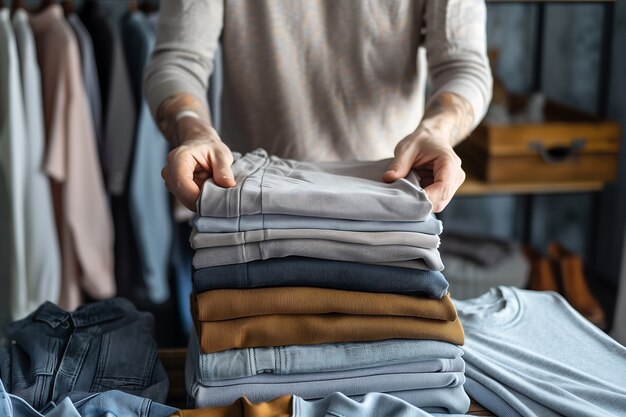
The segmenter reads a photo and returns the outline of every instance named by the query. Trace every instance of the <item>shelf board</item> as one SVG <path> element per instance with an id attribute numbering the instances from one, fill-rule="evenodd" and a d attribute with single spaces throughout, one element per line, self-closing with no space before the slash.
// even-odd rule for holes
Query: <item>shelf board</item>
<path id="1" fill-rule="evenodd" d="M 503 183 L 499 184 L 487 183 L 468 176 L 465 182 L 456 193 L 457 196 L 476 196 L 498 194 L 537 194 L 560 193 L 565 193 L 588 192 L 599 191 L 603 189 L 605 182 L 599 181 L 570 181 L 537 183 Z"/>

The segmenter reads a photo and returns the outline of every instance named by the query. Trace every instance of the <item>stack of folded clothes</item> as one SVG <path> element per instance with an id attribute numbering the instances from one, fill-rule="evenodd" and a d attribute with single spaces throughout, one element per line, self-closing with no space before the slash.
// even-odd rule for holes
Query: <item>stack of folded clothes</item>
<path id="1" fill-rule="evenodd" d="M 438 247 L 442 225 L 432 214 L 432 206 L 414 174 L 389 184 L 380 181 L 391 161 L 305 163 L 270 156 L 263 149 L 236 156 L 232 167 L 237 186 L 226 190 L 208 179 L 203 186 L 190 243 L 195 248 L 192 305 L 197 334 L 192 335 L 186 367 L 187 390 L 196 407 L 226 406 L 245 396 L 252 402 L 268 401 L 285 394 L 293 394 L 307 400 L 321 398 L 338 391 L 356 400 L 371 392 L 389 393 L 428 411 L 462 413 L 467 411 L 470 402 L 464 390 L 463 329 L 450 298 Z"/>

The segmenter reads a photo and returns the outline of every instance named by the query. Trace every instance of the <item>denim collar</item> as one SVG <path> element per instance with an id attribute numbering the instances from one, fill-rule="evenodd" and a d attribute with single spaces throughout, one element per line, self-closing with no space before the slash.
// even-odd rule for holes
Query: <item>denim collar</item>
<path id="1" fill-rule="evenodd" d="M 65 323 L 71 322 L 76 327 L 85 327 L 104 322 L 115 320 L 131 314 L 136 311 L 134 307 L 130 301 L 120 298 L 115 298 L 82 306 L 72 313 L 68 313 L 56 305 L 50 302 L 46 302 L 37 309 L 33 314 L 33 320 L 43 322 L 54 328 Z"/>

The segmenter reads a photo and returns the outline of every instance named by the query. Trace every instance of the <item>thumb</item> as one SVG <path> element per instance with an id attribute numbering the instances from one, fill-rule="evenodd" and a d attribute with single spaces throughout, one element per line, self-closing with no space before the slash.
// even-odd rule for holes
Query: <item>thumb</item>
<path id="1" fill-rule="evenodd" d="M 416 151 L 414 147 L 403 151 L 396 150 L 396 156 L 389 166 L 387 171 L 383 174 L 383 181 L 388 182 L 392 182 L 400 178 L 406 177 L 409 173 L 415 161 L 416 155 Z"/>
<path id="2" fill-rule="evenodd" d="M 231 168 L 232 160 L 232 154 L 218 153 L 215 157 L 214 161 L 212 161 L 213 169 L 213 173 L 212 174 L 214 182 L 218 185 L 226 188 L 230 188 L 236 186 L 236 182 Z"/>

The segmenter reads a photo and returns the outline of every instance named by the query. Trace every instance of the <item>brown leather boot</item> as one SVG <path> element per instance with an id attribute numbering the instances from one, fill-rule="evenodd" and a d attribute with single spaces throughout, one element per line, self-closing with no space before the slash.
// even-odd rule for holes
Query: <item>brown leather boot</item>
<path id="1" fill-rule="evenodd" d="M 606 328 L 605 316 L 602 308 L 589 289 L 585 278 L 583 264 L 581 257 L 570 251 L 562 245 L 558 243 L 551 243 L 548 248 L 548 257 L 557 270 L 563 294 L 568 301 L 574 308 L 591 322 L 602 329 Z"/>
<path id="2" fill-rule="evenodd" d="M 529 283 L 528 287 L 530 290 L 543 291 L 552 291 L 559 292 L 558 284 L 552 269 L 548 260 L 530 245 L 525 245 L 523 249 L 526 256 L 530 264 Z"/>

